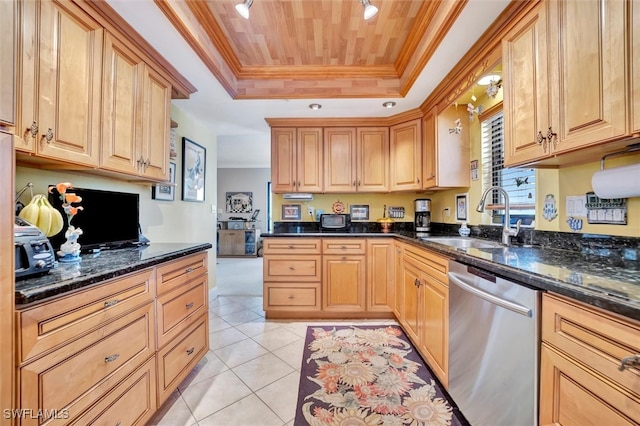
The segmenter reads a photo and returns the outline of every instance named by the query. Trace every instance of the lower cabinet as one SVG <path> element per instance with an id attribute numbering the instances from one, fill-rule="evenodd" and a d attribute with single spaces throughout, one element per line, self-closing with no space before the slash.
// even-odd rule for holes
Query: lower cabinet
<path id="1" fill-rule="evenodd" d="M 217 234 L 217 253 L 219 257 L 223 257 L 227 256 L 231 257 L 250 256 L 256 256 L 258 247 L 258 243 L 260 234 L 260 230 L 256 229 L 239 229 L 237 230 L 219 230 Z"/>
<path id="2" fill-rule="evenodd" d="M 34 415 L 21 417 L 16 423 L 23 425 L 50 424 L 71 424 L 76 425 L 97 424 L 144 425 L 208 350 L 208 305 L 207 256 L 206 252 L 187 256 L 99 284 L 86 289 L 17 311 L 18 359 L 18 407 L 33 413 L 44 413 L 52 418 L 44 419 Z"/>
<path id="3" fill-rule="evenodd" d="M 640 322 L 618 317 L 575 301 L 544 293 L 542 304 L 542 333 L 540 389 L 540 425 L 640 425 L 640 369 L 636 366 L 627 366 L 620 370 L 622 359 L 634 356 L 640 357 Z"/>
<path id="4" fill-rule="evenodd" d="M 397 318 L 411 339 L 443 385 L 448 386 L 448 344 L 449 326 L 448 322 L 449 306 L 449 297 L 447 273 L 448 269 L 448 259 L 414 246 L 404 244 L 401 263 L 400 284 L 401 296 L 396 300 L 399 305 L 396 309 L 400 314 Z"/>
<path id="5" fill-rule="evenodd" d="M 284 238 L 264 238 L 263 247 L 264 291 L 264 307 L 267 317 L 366 318 L 392 318 L 393 288 L 389 285 L 395 274 L 395 265 L 393 261 L 394 238 Z"/>

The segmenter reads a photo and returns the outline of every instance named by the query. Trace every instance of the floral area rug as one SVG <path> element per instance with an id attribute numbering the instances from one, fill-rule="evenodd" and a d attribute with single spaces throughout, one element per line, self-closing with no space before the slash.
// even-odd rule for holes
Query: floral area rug
<path id="1" fill-rule="evenodd" d="M 314 426 L 399 426 L 403 425 L 429 426 L 469 425 L 448 402 L 438 383 L 434 379 L 399 326 L 323 326 L 308 328 L 301 371 L 295 426 L 309 425 Z"/>

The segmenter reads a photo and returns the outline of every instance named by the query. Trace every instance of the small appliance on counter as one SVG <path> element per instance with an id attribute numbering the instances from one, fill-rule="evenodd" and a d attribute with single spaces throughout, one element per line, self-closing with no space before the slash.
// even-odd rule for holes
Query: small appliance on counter
<path id="1" fill-rule="evenodd" d="M 322 214 L 320 218 L 320 229 L 323 231 L 349 231 L 351 224 L 351 214 Z"/>
<path id="2" fill-rule="evenodd" d="M 46 273 L 55 267 L 55 255 L 51 244 L 49 240 L 42 232 L 39 228 L 18 217 L 15 217 L 14 228 L 15 268 L 15 279 L 22 279 L 37 275 L 41 275 Z"/>
<path id="3" fill-rule="evenodd" d="M 430 210 L 431 210 L 431 199 L 417 199 L 414 201 L 415 205 L 415 216 L 414 220 L 415 230 L 418 233 L 430 232 L 431 216 Z"/>

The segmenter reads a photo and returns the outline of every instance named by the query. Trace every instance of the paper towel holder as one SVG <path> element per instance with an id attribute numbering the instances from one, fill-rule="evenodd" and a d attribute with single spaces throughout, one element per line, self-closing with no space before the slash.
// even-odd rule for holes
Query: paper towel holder
<path id="1" fill-rule="evenodd" d="M 602 158 L 600 163 L 601 167 L 601 170 L 604 170 L 605 166 L 605 159 L 609 158 L 610 157 L 623 155 L 640 151 L 640 142 L 628 145 L 625 149 L 607 154 L 605 154 Z"/>

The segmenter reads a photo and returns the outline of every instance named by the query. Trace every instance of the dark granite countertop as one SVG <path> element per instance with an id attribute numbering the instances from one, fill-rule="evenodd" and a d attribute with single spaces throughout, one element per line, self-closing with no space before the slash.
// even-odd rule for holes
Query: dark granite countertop
<path id="1" fill-rule="evenodd" d="M 88 254 L 82 255 L 82 261 L 74 264 L 66 264 L 60 263 L 46 275 L 15 281 L 15 302 L 18 307 L 81 288 L 109 279 L 153 266 L 160 263 L 165 262 L 212 248 L 211 243 L 154 243 L 145 246 L 103 251 L 97 254 Z"/>
<path id="2" fill-rule="evenodd" d="M 629 260 L 615 256 L 603 256 L 572 250 L 552 248 L 548 246 L 519 246 L 484 248 L 457 248 L 417 237 L 414 231 L 396 231 L 391 233 L 371 232 L 311 232 L 290 232 L 263 234 L 264 237 L 394 237 L 435 251 L 460 262 L 490 271 L 495 274 L 528 286 L 561 294 L 575 299 L 636 320 L 640 320 L 640 263 L 639 259 Z M 450 234 L 431 234 L 431 236 L 451 236 Z"/>

